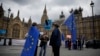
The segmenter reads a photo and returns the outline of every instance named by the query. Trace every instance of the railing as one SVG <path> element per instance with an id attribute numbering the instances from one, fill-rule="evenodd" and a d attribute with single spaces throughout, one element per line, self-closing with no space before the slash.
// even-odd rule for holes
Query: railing
<path id="1" fill-rule="evenodd" d="M 3 36 L 0 36 L 0 42 L 3 38 L 4 40 L 4 44 L 7 39 L 9 40 L 8 45 L 11 46 L 12 44 L 12 38 L 7 38 Z"/>

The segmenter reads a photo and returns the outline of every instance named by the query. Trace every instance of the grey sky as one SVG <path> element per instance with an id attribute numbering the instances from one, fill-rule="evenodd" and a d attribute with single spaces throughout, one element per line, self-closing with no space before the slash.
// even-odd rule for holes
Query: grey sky
<path id="1" fill-rule="evenodd" d="M 20 15 L 21 21 L 24 17 L 26 22 L 27 22 L 30 17 L 31 16 L 33 23 L 34 21 L 40 23 L 41 16 L 42 16 L 45 5 L 45 3 L 47 7 L 47 11 L 49 19 L 50 19 L 54 20 L 59 19 L 59 14 L 60 16 L 61 11 L 63 11 L 67 19 L 68 15 L 69 17 L 69 12 L 71 8 L 75 9 L 79 8 L 80 5 L 83 9 L 83 17 L 90 16 L 91 16 L 91 9 L 90 4 L 91 0 L 0 0 L 0 4 L 2 2 L 3 3 L 3 7 L 5 11 L 5 15 L 7 15 L 7 12 L 8 8 L 11 8 L 11 13 L 15 14 L 14 15 L 15 18 L 18 11 L 19 9 L 20 11 Z M 100 7 L 99 9 L 100 4 L 100 0 L 93 0 L 95 4 L 94 9 L 94 13 L 98 15 L 99 13 L 100 15 Z"/>

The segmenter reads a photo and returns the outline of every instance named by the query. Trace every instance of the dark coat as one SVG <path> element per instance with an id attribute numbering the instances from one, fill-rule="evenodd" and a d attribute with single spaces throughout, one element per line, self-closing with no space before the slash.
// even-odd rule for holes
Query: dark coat
<path id="1" fill-rule="evenodd" d="M 41 47 L 47 44 L 47 43 L 49 39 L 50 38 L 46 37 L 41 36 L 40 41 L 41 39 L 40 46 Z"/>
<path id="2" fill-rule="evenodd" d="M 50 40 L 50 45 L 53 46 L 61 46 L 61 36 L 60 32 L 58 28 L 55 28 L 52 33 Z"/>
<path id="3" fill-rule="evenodd" d="M 68 47 L 71 47 L 71 40 L 68 40 Z"/>
<path id="4" fill-rule="evenodd" d="M 78 40 L 78 46 L 81 46 L 81 40 Z"/>

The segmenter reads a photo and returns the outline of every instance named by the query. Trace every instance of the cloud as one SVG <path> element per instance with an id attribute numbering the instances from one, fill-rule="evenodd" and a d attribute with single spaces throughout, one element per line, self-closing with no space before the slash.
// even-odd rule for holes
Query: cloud
<path id="1" fill-rule="evenodd" d="M 20 5 L 26 5 L 32 0 L 11 0 L 14 2 L 19 4 Z"/>
<path id="2" fill-rule="evenodd" d="M 76 3 L 76 0 L 53 0 L 55 1 L 51 1 L 56 5 L 61 6 L 71 6 L 78 3 Z"/>
<path id="3" fill-rule="evenodd" d="M 99 14 L 100 16 L 100 7 L 99 9 L 100 5 L 100 0 L 95 0 L 94 3 L 94 12 L 95 14 Z"/>
<path id="4" fill-rule="evenodd" d="M 45 3 L 47 7 L 47 11 L 49 19 L 50 19 L 54 20 L 59 19 L 59 15 L 61 14 L 61 11 L 63 11 L 67 19 L 67 17 L 68 17 L 70 13 L 68 12 L 72 9 L 71 8 L 75 9 L 79 8 L 80 5 L 83 9 L 83 15 L 84 17 L 89 16 L 91 16 L 91 9 L 90 4 L 91 0 L 0 0 L 1 3 L 2 1 L 5 12 L 6 16 L 8 14 L 7 10 L 9 9 L 7 8 L 11 8 L 11 11 L 14 15 L 15 18 L 17 14 L 18 9 L 19 11 L 20 9 L 20 15 L 21 21 L 24 17 L 26 22 L 29 20 L 30 16 L 31 16 L 33 23 L 35 21 L 39 23 L 40 23 L 40 22 L 43 12 L 45 5 Z M 100 0 L 93 0 L 95 4 L 94 9 L 95 14 L 100 14 L 100 8 L 98 8 L 100 4 Z"/>

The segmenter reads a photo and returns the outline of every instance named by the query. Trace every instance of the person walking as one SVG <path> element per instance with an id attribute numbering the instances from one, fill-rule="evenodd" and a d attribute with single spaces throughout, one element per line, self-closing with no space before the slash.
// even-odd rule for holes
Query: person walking
<path id="1" fill-rule="evenodd" d="M 51 47 L 52 45 L 53 56 L 60 56 L 60 52 L 61 40 L 61 34 L 59 29 L 59 25 L 57 24 L 53 24 L 54 28 L 54 29 L 51 35 L 50 42 Z"/>
<path id="2" fill-rule="evenodd" d="M 81 51 L 82 47 L 81 38 L 79 36 L 78 41 L 78 49 L 80 49 Z"/>
<path id="3" fill-rule="evenodd" d="M 42 56 L 42 53 L 43 53 L 43 56 L 46 56 L 46 47 L 47 47 L 47 42 L 48 42 L 49 38 L 47 34 L 47 32 L 44 33 L 42 36 L 40 37 L 41 43 L 40 43 L 40 47 L 41 47 L 39 56 Z M 44 53 L 43 52 L 44 52 Z"/>
<path id="4" fill-rule="evenodd" d="M 71 50 L 71 39 L 69 37 L 68 42 L 68 50 Z"/>
<path id="5" fill-rule="evenodd" d="M 84 44 L 85 38 L 83 35 L 81 39 L 82 45 L 82 50 L 84 48 Z"/>

